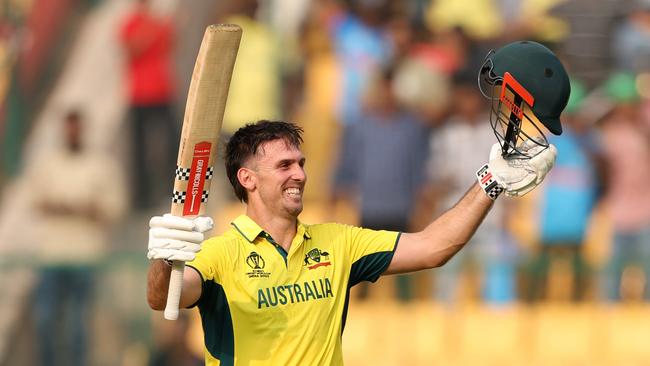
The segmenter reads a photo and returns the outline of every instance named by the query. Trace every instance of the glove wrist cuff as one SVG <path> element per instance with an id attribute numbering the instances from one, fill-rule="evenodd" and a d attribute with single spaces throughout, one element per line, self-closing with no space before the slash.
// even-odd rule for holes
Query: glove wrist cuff
<path id="1" fill-rule="evenodd" d="M 485 164 L 476 172 L 477 180 L 479 184 L 486 194 L 491 200 L 495 200 L 504 190 L 498 183 L 495 179 L 492 173 L 488 164 Z"/>

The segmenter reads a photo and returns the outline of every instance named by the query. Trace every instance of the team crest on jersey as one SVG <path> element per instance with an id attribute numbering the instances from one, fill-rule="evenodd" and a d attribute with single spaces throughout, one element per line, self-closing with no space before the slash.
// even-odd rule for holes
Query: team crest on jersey
<path id="1" fill-rule="evenodd" d="M 304 261 L 304 265 L 310 270 L 315 269 L 322 266 L 327 266 L 331 265 L 331 261 L 329 259 L 329 253 L 321 250 L 316 247 L 308 252 L 305 256 Z"/>
<path id="2" fill-rule="evenodd" d="M 245 274 L 250 278 L 267 278 L 270 276 L 270 272 L 265 272 L 264 269 L 265 265 L 265 261 L 262 256 L 257 253 L 252 251 L 246 259 L 246 263 L 251 269 L 251 271 Z"/>

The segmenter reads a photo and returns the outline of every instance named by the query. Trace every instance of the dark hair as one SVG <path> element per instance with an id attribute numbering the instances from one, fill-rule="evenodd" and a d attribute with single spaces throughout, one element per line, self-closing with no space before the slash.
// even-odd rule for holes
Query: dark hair
<path id="1" fill-rule="evenodd" d="M 254 123 L 249 123 L 235 132 L 226 145 L 225 161 L 225 165 L 227 176 L 234 190 L 236 197 L 243 202 L 247 202 L 247 194 L 246 190 L 240 183 L 237 177 L 237 173 L 247 159 L 257 153 L 258 149 L 263 143 L 279 139 L 283 139 L 292 146 L 299 147 L 303 141 L 302 136 L 303 130 L 294 124 L 282 121 L 275 121 L 261 120 Z"/>

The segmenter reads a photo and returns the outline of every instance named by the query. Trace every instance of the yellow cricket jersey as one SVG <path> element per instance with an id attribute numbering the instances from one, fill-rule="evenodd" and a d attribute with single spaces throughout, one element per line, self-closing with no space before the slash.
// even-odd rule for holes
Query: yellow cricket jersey
<path id="1" fill-rule="evenodd" d="M 232 224 L 232 228 L 223 235 L 207 240 L 195 260 L 186 264 L 199 272 L 202 278 L 202 294 L 197 303 L 201 316 L 206 350 L 206 365 L 343 365 L 341 338 L 347 312 L 350 288 L 363 280 L 375 282 L 387 268 L 393 256 L 400 234 L 396 232 L 377 231 L 333 223 L 313 225 L 298 224 L 297 232 L 288 253 L 248 216 L 241 215 Z"/>

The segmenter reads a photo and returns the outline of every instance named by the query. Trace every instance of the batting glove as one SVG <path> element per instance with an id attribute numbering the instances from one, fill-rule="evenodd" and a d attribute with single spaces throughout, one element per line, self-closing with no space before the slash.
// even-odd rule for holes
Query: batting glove
<path id="1" fill-rule="evenodd" d="M 213 220 L 209 217 L 199 217 L 192 219 L 187 219 L 169 214 L 161 216 L 155 216 L 151 218 L 150 223 L 148 250 L 147 255 L 148 259 L 161 259 L 169 261 L 189 261 L 194 260 L 196 253 L 200 251 L 201 245 L 205 238 L 204 233 L 213 228 Z"/>
<path id="2" fill-rule="evenodd" d="M 531 191 L 544 180 L 545 176 L 552 168 L 556 159 L 557 151 L 554 145 L 549 145 L 548 148 L 538 145 L 531 141 L 527 141 L 519 150 L 533 158 L 525 159 L 514 157 L 509 157 L 503 158 L 501 155 L 501 147 L 499 143 L 496 143 L 491 147 L 489 163 L 484 165 L 477 173 L 477 178 L 481 186 L 489 197 L 494 200 L 501 193 L 505 191 L 506 195 L 512 197 L 522 196 Z"/>

